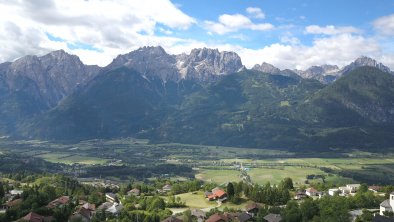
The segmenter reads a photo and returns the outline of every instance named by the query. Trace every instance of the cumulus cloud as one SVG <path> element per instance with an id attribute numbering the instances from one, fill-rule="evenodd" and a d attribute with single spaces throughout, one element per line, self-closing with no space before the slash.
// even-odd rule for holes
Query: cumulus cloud
<path id="1" fill-rule="evenodd" d="M 174 43 L 184 40 L 173 38 L 155 36 L 156 31 L 163 32 L 170 36 L 172 30 L 186 30 L 197 21 L 183 12 L 168 0 L 147 0 L 143 1 L 133 0 L 120 0 L 114 1 L 106 0 L 72 1 L 50 0 L 42 0 L 32 1 L 22 0 L 20 1 L 0 1 L 0 42 L 2 50 L 0 57 L 0 62 L 9 61 L 27 54 L 43 54 L 53 50 L 62 49 L 81 56 L 83 61 L 87 63 L 98 63 L 91 58 L 99 60 L 99 65 L 106 65 L 118 54 L 123 53 L 144 45 L 163 44 Z M 55 41 L 47 36 L 49 35 L 63 40 Z M 89 46 L 87 47 L 74 47 L 76 46 Z"/>
<path id="2" fill-rule="evenodd" d="M 381 61 L 381 49 L 375 40 L 349 34 L 348 33 L 315 40 L 311 46 L 299 45 L 290 45 L 277 43 L 258 49 L 240 49 L 239 53 L 244 63 L 247 67 L 251 67 L 255 64 L 260 64 L 264 61 L 272 64 L 282 69 L 306 69 L 312 65 L 333 64 L 343 66 L 348 64 L 353 61 L 361 55 L 366 55 Z"/>
<path id="3" fill-rule="evenodd" d="M 393 14 L 379 18 L 373 22 L 373 25 L 375 29 L 376 30 L 381 34 L 389 36 L 394 36 L 394 14 Z"/>
<path id="4" fill-rule="evenodd" d="M 254 23 L 247 17 L 241 14 L 224 14 L 219 16 L 218 21 L 218 22 L 209 21 L 205 21 L 205 27 L 208 31 L 221 35 L 232 32 L 236 32 L 242 29 L 248 29 L 258 31 L 264 31 L 272 29 L 274 27 L 272 24 L 268 23 Z"/>
<path id="5" fill-rule="evenodd" d="M 247 13 L 251 16 L 255 18 L 264 19 L 265 17 L 265 15 L 261 9 L 256 7 L 248 7 L 246 10 Z"/>
<path id="6" fill-rule="evenodd" d="M 361 33 L 361 30 L 351 26 L 338 27 L 331 25 L 326 26 L 324 27 L 316 25 L 310 25 L 312 26 L 308 26 L 305 28 L 305 32 L 309 34 L 316 34 L 331 35 L 335 35 L 347 33 Z"/>

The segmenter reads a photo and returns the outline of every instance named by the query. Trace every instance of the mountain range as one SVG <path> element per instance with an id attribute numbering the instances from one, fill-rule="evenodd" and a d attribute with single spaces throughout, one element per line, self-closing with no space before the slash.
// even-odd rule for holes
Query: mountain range
<path id="1" fill-rule="evenodd" d="M 147 138 L 154 142 L 171 142 L 248 147 L 290 149 L 294 150 L 311 149 L 359 148 L 376 149 L 394 146 L 394 76 L 389 68 L 368 57 L 361 57 L 343 68 L 333 65 L 313 66 L 306 70 L 281 70 L 266 62 L 249 69 L 244 67 L 239 56 L 233 52 L 220 52 L 216 49 L 193 49 L 190 54 L 170 55 L 161 47 L 144 47 L 123 55 L 119 55 L 106 67 L 84 65 L 77 56 L 70 55 L 63 51 L 55 51 L 43 56 L 25 56 L 15 61 L 0 64 L 0 132 L 14 137 L 47 139 L 67 142 L 96 138 L 135 137 Z"/>

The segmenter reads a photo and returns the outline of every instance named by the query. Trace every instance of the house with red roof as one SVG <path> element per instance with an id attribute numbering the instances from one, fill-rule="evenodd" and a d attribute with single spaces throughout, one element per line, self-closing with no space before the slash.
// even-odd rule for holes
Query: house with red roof
<path id="1" fill-rule="evenodd" d="M 68 196 L 62 196 L 50 202 L 47 206 L 47 208 L 54 209 L 54 208 L 63 206 L 69 204 L 70 200 L 70 197 Z"/>
<path id="2" fill-rule="evenodd" d="M 49 222 L 53 220 L 54 218 L 52 216 L 46 217 L 33 212 L 30 212 L 25 216 L 21 218 L 18 220 L 16 221 L 31 222 Z"/>
<path id="3" fill-rule="evenodd" d="M 208 195 L 207 198 L 209 201 L 218 200 L 225 199 L 227 197 L 227 193 L 223 190 L 219 188 L 216 188 L 212 190 L 212 194 Z"/>

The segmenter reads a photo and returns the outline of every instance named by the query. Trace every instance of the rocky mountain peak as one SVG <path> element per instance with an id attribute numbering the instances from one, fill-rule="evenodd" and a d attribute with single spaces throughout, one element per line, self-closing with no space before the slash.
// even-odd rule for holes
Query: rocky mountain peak
<path id="1" fill-rule="evenodd" d="M 19 90 L 17 81 L 21 77 L 35 85 L 39 92 L 30 92 L 33 94 L 40 95 L 50 107 L 57 104 L 61 99 L 70 94 L 80 85 L 85 83 L 99 73 L 99 67 L 95 66 L 87 66 L 83 64 L 77 56 L 69 54 L 63 50 L 57 50 L 40 57 L 31 55 L 23 57 L 13 62 L 2 71 L 5 79 L 10 90 Z"/>
<path id="2" fill-rule="evenodd" d="M 175 56 L 167 54 L 165 50 L 160 46 L 154 47 L 142 47 L 129 53 L 122 55 L 117 56 L 112 63 L 108 65 L 105 69 L 109 70 L 117 68 L 124 66 L 135 70 L 144 75 L 144 77 L 152 79 L 157 77 L 164 81 L 178 81 L 179 79 L 178 71 L 176 67 L 176 61 Z"/>
<path id="3" fill-rule="evenodd" d="M 276 67 L 268 63 L 264 62 L 261 65 L 257 64 L 251 69 L 254 70 L 255 70 L 270 74 L 276 74 L 280 73 L 280 69 L 279 69 Z"/>
<path id="4" fill-rule="evenodd" d="M 213 79 L 220 75 L 223 75 L 233 73 L 240 71 L 243 67 L 240 57 L 235 52 L 221 52 L 217 49 L 202 48 L 198 49 L 193 49 L 190 54 L 169 55 L 162 47 L 158 46 L 156 47 L 143 47 L 129 53 L 121 55 L 114 59 L 112 63 L 105 68 L 107 70 L 111 70 L 123 66 L 125 66 L 133 69 L 144 75 L 147 79 L 159 78 L 165 82 L 168 81 L 178 81 L 182 79 L 191 79 L 204 81 Z"/>
<path id="5" fill-rule="evenodd" d="M 232 52 L 223 51 L 221 52 L 217 49 L 202 48 L 200 49 L 193 49 L 188 56 L 178 56 L 178 61 L 177 66 L 183 78 L 191 79 L 206 80 L 210 80 L 214 79 L 218 76 L 233 73 L 240 71 L 243 67 L 241 59 L 236 53 Z"/>
<path id="6" fill-rule="evenodd" d="M 355 69 L 356 68 L 363 66 L 366 66 L 375 67 L 381 70 L 381 71 L 390 73 L 391 72 L 390 68 L 384 65 L 369 57 L 363 56 L 360 57 L 355 60 L 355 61 L 348 65 L 344 67 L 341 71 L 342 74 L 345 74 Z"/>

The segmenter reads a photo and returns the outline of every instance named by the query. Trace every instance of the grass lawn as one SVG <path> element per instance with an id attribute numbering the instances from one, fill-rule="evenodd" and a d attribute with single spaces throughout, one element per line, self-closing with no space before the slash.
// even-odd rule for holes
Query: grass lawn
<path id="1" fill-rule="evenodd" d="M 192 208 L 196 208 L 201 209 L 215 207 L 217 206 L 217 203 L 214 201 L 210 201 L 206 200 L 205 195 L 204 197 L 204 192 L 200 191 L 196 192 L 193 192 L 176 195 L 176 197 L 180 197 L 182 202 L 185 202 L 188 207 Z"/>
<path id="2" fill-rule="evenodd" d="M 182 202 L 185 202 L 188 207 L 191 208 L 204 209 L 209 210 L 206 208 L 214 208 L 218 206 L 217 202 L 215 201 L 210 201 L 206 200 L 205 196 L 203 191 L 199 191 L 197 192 L 193 192 L 176 195 L 176 197 L 180 197 Z M 246 201 L 240 202 L 242 203 L 238 205 L 228 202 L 224 203 L 218 208 L 222 210 L 227 207 L 227 208 L 240 209 L 245 209 L 245 206 L 250 202 Z"/>

